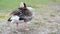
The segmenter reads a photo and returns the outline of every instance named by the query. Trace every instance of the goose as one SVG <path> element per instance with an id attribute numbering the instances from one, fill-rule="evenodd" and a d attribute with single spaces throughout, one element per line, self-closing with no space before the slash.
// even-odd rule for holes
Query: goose
<path id="1" fill-rule="evenodd" d="M 30 30 L 28 29 L 26 24 L 28 23 L 28 25 L 34 16 L 34 12 L 33 14 L 34 9 L 31 7 L 27 7 L 25 3 L 23 2 L 21 2 L 19 6 L 21 7 L 17 8 L 19 9 L 14 11 L 10 14 L 13 15 L 7 20 L 10 22 L 18 22 L 22 20 L 23 20 L 25 24 L 24 23 L 23 28 L 26 30 Z M 18 28 L 18 23 L 16 23 L 17 25 Z"/>

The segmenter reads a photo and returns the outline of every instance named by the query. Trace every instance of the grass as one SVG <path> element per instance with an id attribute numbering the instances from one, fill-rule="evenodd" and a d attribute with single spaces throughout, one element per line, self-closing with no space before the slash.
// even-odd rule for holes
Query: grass
<path id="1" fill-rule="evenodd" d="M 34 22 L 34 25 L 42 26 L 46 25 L 44 23 L 40 22 Z"/>
<path id="2" fill-rule="evenodd" d="M 4 16 L 0 16 L 0 21 L 2 19 L 6 19 L 10 17 L 8 16 L 6 16 L 2 15 Z"/>
<path id="3" fill-rule="evenodd" d="M 10 17 L 6 15 L 10 13 L 8 12 L 10 12 L 17 9 L 19 6 L 20 1 L 21 2 L 25 2 L 27 5 L 28 6 L 32 7 L 38 11 L 35 11 L 39 13 L 39 14 L 43 12 L 47 12 L 44 10 L 48 10 L 46 8 L 50 6 L 45 5 L 50 2 L 56 3 L 60 3 L 60 0 L 0 0 L 0 20 L 3 19 L 8 19 Z M 32 27 L 30 28 L 34 28 L 35 26 L 39 27 L 37 26 L 43 26 L 41 27 L 45 26 L 45 23 L 43 23 L 39 21 L 41 19 L 38 18 L 36 18 L 32 21 L 35 21 L 33 23 L 29 25 L 28 23 L 28 25 Z M 48 20 L 48 18 L 43 18 L 44 20 Z M 49 16 L 54 17 L 55 15 L 50 14 L 52 15 Z M 49 33 L 52 34 L 57 34 L 55 33 L 51 32 L 53 33 Z M 52 28 L 51 26 L 50 28 Z M 38 16 L 37 15 L 37 17 L 38 17 Z M 38 22 L 35 22 L 36 21 Z M 0 32 L 1 32 L 1 31 L 0 30 Z"/>
<path id="4" fill-rule="evenodd" d="M 49 16 L 54 17 L 56 16 L 52 14 Z"/>
<path id="5" fill-rule="evenodd" d="M 24 2 L 28 5 L 26 6 L 30 6 L 36 9 L 37 10 L 39 10 L 36 12 L 43 12 L 43 10 L 46 10 L 44 9 L 48 6 L 44 4 L 51 2 L 55 2 L 59 3 L 60 1 L 60 0 L 0 0 L 0 10 L 3 10 L 1 11 L 0 12 L 2 14 L 6 14 L 13 10 L 15 10 L 19 7 L 19 3 L 22 2 Z M 1 16 L 0 18 L 2 18 Z M 3 15 L 3 17 L 4 17 L 4 16 Z"/>
<path id="6" fill-rule="evenodd" d="M 55 32 L 51 32 L 53 33 L 48 33 L 51 34 L 58 34 Z"/>
<path id="7" fill-rule="evenodd" d="M 36 5 L 38 5 L 40 6 L 40 3 L 47 3 L 51 1 L 55 2 L 53 1 L 60 2 L 60 0 L 0 0 L 0 9 L 3 9 L 7 11 L 8 12 L 7 10 L 14 9 L 18 8 L 19 6 L 20 1 L 21 2 L 25 2 L 28 6 L 36 7 Z M 37 7 L 38 7 L 39 6 L 37 6 Z"/>

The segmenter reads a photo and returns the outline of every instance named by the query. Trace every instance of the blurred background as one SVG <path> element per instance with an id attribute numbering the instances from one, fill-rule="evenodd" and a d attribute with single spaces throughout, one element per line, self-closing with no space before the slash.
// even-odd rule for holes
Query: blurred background
<path id="1" fill-rule="evenodd" d="M 7 33 L 8 32 L 7 27 L 8 27 L 6 21 L 7 23 L 7 19 L 11 16 L 9 16 L 10 12 L 15 11 L 13 10 L 18 10 L 16 9 L 20 7 L 19 6 L 20 2 L 24 2 L 28 5 L 27 6 L 31 7 L 35 9 L 35 18 L 33 19 L 31 24 L 27 26 L 29 26 L 32 30 L 24 33 L 23 32 L 20 34 L 60 34 L 60 0 L 0 0 L 0 33 L 3 34 Z M 8 33 L 13 33 L 14 34 L 14 32 L 10 32 Z M 14 30 L 14 29 L 13 28 L 13 30 Z M 34 31 L 34 29 L 35 29 L 35 30 Z M 18 34 L 19 34 L 19 33 L 18 32 Z"/>
<path id="2" fill-rule="evenodd" d="M 0 0 L 0 15 L 3 15 L 7 14 L 12 11 L 17 9 L 19 6 L 20 1 L 21 2 L 25 2 L 27 5 L 28 6 L 35 8 L 37 10 L 39 10 L 35 12 L 39 12 L 38 11 L 41 13 L 42 12 L 46 12 L 42 10 L 46 10 L 44 9 L 48 6 L 45 4 L 52 5 L 56 3 L 59 4 L 60 0 Z M 0 16 L 1 17 L 3 16 Z"/>

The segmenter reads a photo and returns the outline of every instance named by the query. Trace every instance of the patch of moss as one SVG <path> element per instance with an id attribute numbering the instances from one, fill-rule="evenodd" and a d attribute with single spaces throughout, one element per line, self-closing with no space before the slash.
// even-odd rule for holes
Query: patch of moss
<path id="1" fill-rule="evenodd" d="M 44 23 L 40 22 L 36 22 L 33 24 L 40 26 L 44 26 Z"/>
<path id="2" fill-rule="evenodd" d="M 58 34 L 55 32 L 51 32 L 53 33 L 48 33 L 51 34 Z"/>
<path id="3" fill-rule="evenodd" d="M 56 16 L 52 14 L 49 16 L 54 17 Z"/>
<path id="4" fill-rule="evenodd" d="M 43 18 L 44 20 L 48 20 L 48 18 Z"/>
<path id="5" fill-rule="evenodd" d="M 0 19 L 5 19 L 9 18 L 9 16 L 0 16 Z"/>
<path id="6" fill-rule="evenodd" d="M 5 16 L 0 16 L 0 18 L 5 18 Z"/>

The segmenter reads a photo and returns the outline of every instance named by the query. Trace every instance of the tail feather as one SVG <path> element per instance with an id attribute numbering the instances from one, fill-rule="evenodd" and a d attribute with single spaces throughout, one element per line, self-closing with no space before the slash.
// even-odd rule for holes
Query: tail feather
<path id="1" fill-rule="evenodd" d="M 20 8 L 22 8 L 26 7 L 26 4 L 22 2 L 20 4 Z"/>

